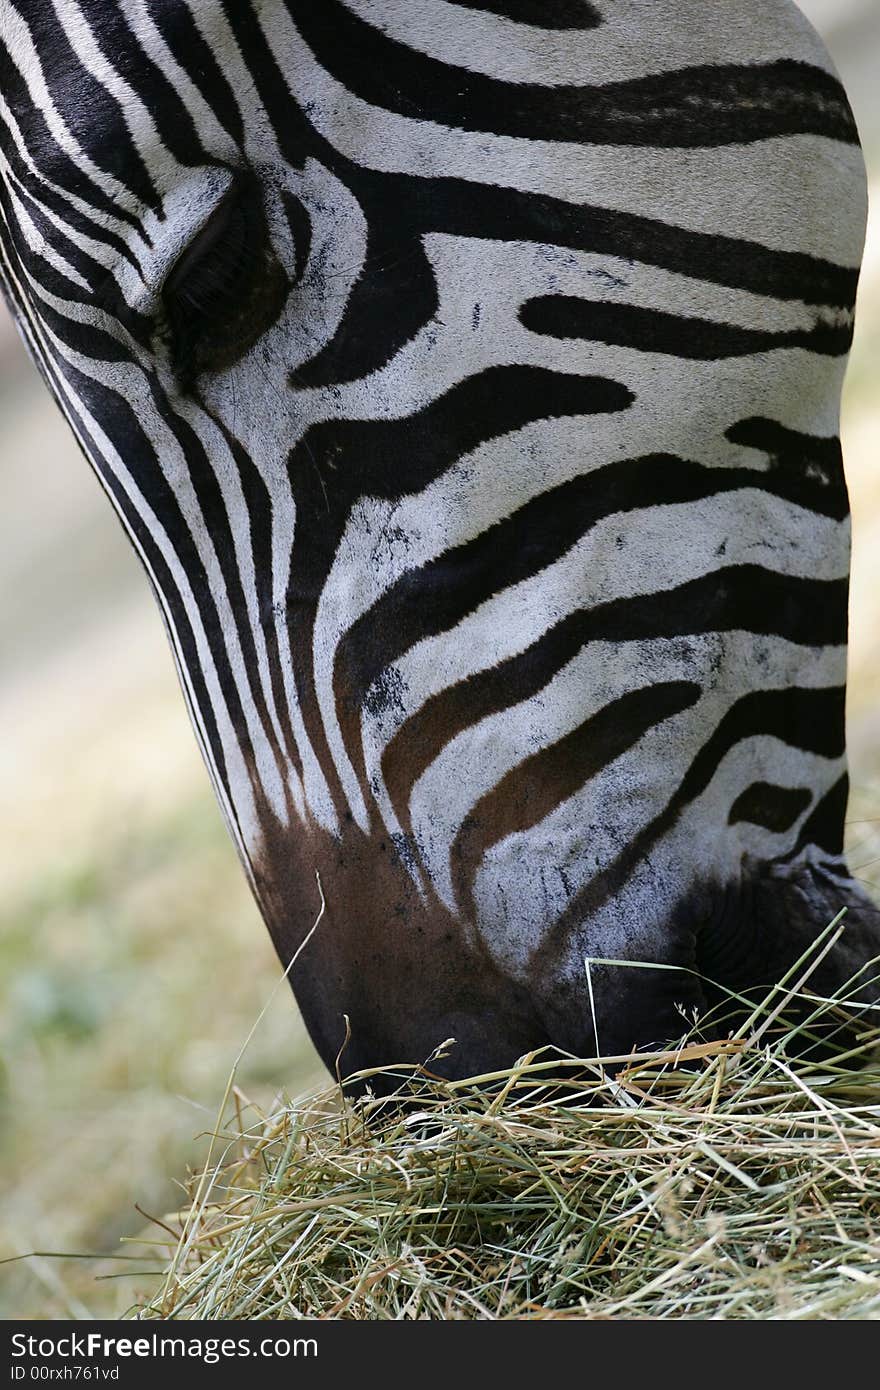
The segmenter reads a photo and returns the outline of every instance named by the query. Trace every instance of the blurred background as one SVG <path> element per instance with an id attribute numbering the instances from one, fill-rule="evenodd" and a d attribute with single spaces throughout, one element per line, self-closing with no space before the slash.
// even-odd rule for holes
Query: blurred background
<path id="1" fill-rule="evenodd" d="M 33 1251 L 128 1255 L 120 1239 L 144 1230 L 142 1210 L 158 1215 L 176 1207 L 188 1164 L 197 1164 L 236 1055 L 278 978 L 279 967 L 226 835 L 190 730 L 160 620 L 141 570 L 101 491 L 28 362 L 0 305 L 0 998 L 0 1259 Z M 880 416 L 880 0 L 803 0 L 802 7 L 824 35 L 846 83 L 859 121 L 872 179 L 873 208 L 855 352 L 844 399 L 844 443 L 855 523 L 849 737 L 855 791 L 850 813 L 851 861 L 864 879 L 880 878 Z M 154 1283 L 145 1260 L 59 1258 L 50 1253 L 0 1267 L 0 1318 L 112 1316 Z M 324 1079 L 285 985 L 276 995 L 241 1065 L 238 1084 L 258 1106 Z"/>

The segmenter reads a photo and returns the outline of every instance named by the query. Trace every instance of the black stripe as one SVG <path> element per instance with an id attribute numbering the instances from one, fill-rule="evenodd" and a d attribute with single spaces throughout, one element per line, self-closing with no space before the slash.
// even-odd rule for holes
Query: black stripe
<path id="1" fill-rule="evenodd" d="M 93 164 L 111 176 L 137 200 L 161 217 L 161 200 L 128 129 L 120 104 L 80 61 L 69 41 L 49 0 L 27 0 L 26 7 L 18 0 L 16 6 L 30 29 L 36 50 L 40 56 L 45 82 L 56 108 L 81 149 L 87 154 Z"/>
<path id="2" fill-rule="evenodd" d="M 202 402 L 202 407 L 223 435 L 237 468 L 248 517 L 254 568 L 254 581 L 258 611 L 267 633 L 266 647 L 271 684 L 287 756 L 297 773 L 302 774 L 301 756 L 293 736 L 289 719 L 284 718 L 288 701 L 274 624 L 270 621 L 273 615 L 272 575 L 274 571 L 272 525 L 272 504 L 270 492 L 257 466 L 220 417 L 216 415 Z"/>
<path id="3" fill-rule="evenodd" d="M 690 503 L 745 488 L 766 490 L 786 500 L 791 478 L 783 472 L 761 475 L 747 470 L 710 468 L 671 456 L 659 455 L 605 466 L 546 491 L 474 539 L 454 547 L 426 565 L 406 572 L 346 633 L 337 650 L 337 703 L 351 758 L 356 759 L 360 711 L 368 691 L 381 674 L 417 642 L 450 630 L 490 597 L 538 573 L 566 553 L 599 521 L 616 513 Z M 675 589 L 617 601 L 571 615 L 553 630 L 548 653 L 559 640 L 571 656 L 586 640 L 635 640 L 735 628 L 776 635 L 811 646 L 844 644 L 846 637 L 847 580 L 823 581 L 789 578 L 755 565 L 729 566 Z M 814 484 L 812 494 L 819 507 L 836 501 L 840 520 L 846 515 L 845 500 Z M 626 523 L 622 520 L 619 544 L 626 545 Z M 801 480 L 799 503 L 808 482 Z"/>
<path id="4" fill-rule="evenodd" d="M 37 301 L 41 289 L 68 301 L 83 303 L 89 303 L 88 291 L 57 269 L 37 251 L 29 245 L 12 199 L 13 192 L 21 196 L 20 190 L 13 188 L 12 180 L 0 183 L 0 211 L 5 229 L 5 243 L 10 260 L 14 259 L 25 272 L 23 281 L 30 281 L 28 291 L 32 300 Z M 47 229 L 44 217 L 36 215 L 37 209 L 28 208 L 38 229 L 45 235 Z M 55 236 L 48 242 L 49 248 L 55 246 Z"/>
<path id="5" fill-rule="evenodd" d="M 32 203 L 54 212 L 59 221 L 74 231 L 95 242 L 109 247 L 135 268 L 139 269 L 137 260 L 123 239 L 91 219 L 61 194 L 42 182 L 23 160 L 5 124 L 0 122 L 0 146 L 9 165 L 11 179 L 22 192 L 26 192 Z M 0 44 L 0 90 L 4 87 L 5 80 L 2 62 L 3 50 Z M 32 159 L 47 146 L 42 145 L 38 149 L 30 148 Z"/>
<path id="6" fill-rule="evenodd" d="M 816 846 L 826 854 L 836 858 L 844 853 L 845 825 L 849 797 L 850 783 L 848 774 L 843 774 L 814 810 L 802 828 L 793 858 L 809 846 Z"/>
<path id="7" fill-rule="evenodd" d="M 528 240 L 595 252 L 652 265 L 774 298 L 853 309 L 859 278 L 858 270 L 798 252 L 777 251 L 747 239 L 689 231 L 659 220 L 470 180 L 391 174 L 367 169 L 346 158 L 314 130 L 290 95 L 288 86 L 250 10 L 236 22 L 236 38 L 250 70 L 279 146 L 290 163 L 299 169 L 309 155 L 321 161 L 352 190 L 360 205 L 379 208 L 379 219 L 397 228 L 402 245 L 431 231 L 503 241 Z M 377 321 L 382 338 L 389 326 Z M 365 334 L 376 324 L 364 323 Z"/>
<path id="8" fill-rule="evenodd" d="M 823 322 L 819 316 L 813 329 L 776 332 L 743 328 L 735 325 L 624 304 L 590 301 L 567 295 L 547 295 L 531 298 L 520 309 L 519 318 L 528 331 L 560 339 L 579 339 L 632 348 L 642 352 L 667 354 L 680 358 L 711 361 L 797 347 L 828 356 L 841 356 L 848 352 L 852 342 L 852 325 Z"/>
<path id="9" fill-rule="evenodd" d="M 42 113 L 35 104 L 20 73 L 4 43 L 0 39 L 0 89 L 18 126 L 29 155 L 43 176 L 102 213 L 141 231 L 140 223 L 134 215 L 114 202 L 59 146 Z M 40 185 L 34 189 L 34 193 L 74 226 L 78 213 L 68 207 L 66 200 L 52 195 Z M 4 141 L 4 153 L 12 160 L 16 159 L 14 142 L 10 133 Z M 125 245 L 109 233 L 102 231 L 96 237 L 119 247 Z M 124 251 L 128 260 L 137 265 L 130 251 Z M 0 135 L 6 130 L 5 124 L 0 124 Z"/>
<path id="10" fill-rule="evenodd" d="M 10 245 L 5 243 L 2 235 L 4 224 L 3 197 L 0 195 L 0 290 L 9 309 L 13 321 L 18 327 L 28 355 L 59 409 L 64 409 L 55 376 L 50 368 L 48 357 L 40 345 L 35 322 L 36 317 L 32 303 L 24 297 L 25 291 L 19 265 Z"/>
<path id="11" fill-rule="evenodd" d="M 215 469 L 199 437 L 191 425 L 171 405 L 155 378 L 150 376 L 149 389 L 156 411 L 181 449 L 191 484 L 218 562 L 241 650 L 249 697 L 277 767 L 281 784 L 286 787 L 282 755 L 260 679 L 255 634 L 251 625 L 230 519 Z M 255 570 L 260 575 L 262 557 L 256 557 Z M 242 458 L 243 451 L 239 449 L 233 457 L 238 465 Z M 258 498 L 251 487 L 250 498 L 259 505 Z M 267 496 L 264 517 L 271 511 Z M 252 483 L 254 470 L 252 464 L 248 471 Z M 266 579 L 272 577 L 270 567 Z"/>
<path id="12" fill-rule="evenodd" d="M 285 189 L 282 193 L 282 201 L 287 221 L 289 234 L 294 248 L 294 278 L 297 283 L 305 272 L 311 252 L 313 236 L 311 220 L 303 203 Z"/>
<path id="13" fill-rule="evenodd" d="M 708 65 L 597 86 L 549 86 L 499 81 L 434 59 L 388 37 L 334 0 L 286 0 L 287 7 L 307 44 L 326 70 L 358 97 L 374 105 L 420 121 L 430 121 L 458 129 L 538 140 L 670 148 L 700 148 L 747 143 L 789 134 L 810 133 L 858 145 L 857 129 L 844 92 L 838 80 L 811 64 L 790 60 L 754 65 Z"/>
<path id="14" fill-rule="evenodd" d="M 15 244 L 19 260 L 23 263 L 26 255 L 31 261 L 39 262 L 43 284 L 48 287 L 48 277 L 53 276 L 70 288 L 65 291 L 52 288 L 52 292 L 66 298 L 88 302 L 94 292 L 94 283 L 98 278 L 105 279 L 108 272 L 71 240 L 66 231 L 50 221 L 43 206 L 32 197 L 13 174 L 0 185 L 0 197 L 8 208 L 7 221 L 10 229 L 9 240 Z M 87 283 L 87 289 L 72 283 L 37 252 L 31 250 L 27 245 L 18 218 L 14 215 L 9 197 L 10 192 L 24 208 L 32 222 L 43 238 L 47 247 L 70 265 Z"/>
<path id="15" fill-rule="evenodd" d="M 57 337 L 64 347 L 85 357 L 91 361 L 129 365 L 132 361 L 132 354 L 128 345 L 93 323 L 83 322 L 66 316 L 40 298 L 36 303 L 40 319 Z M 69 288 L 68 296 L 83 302 L 84 293 L 80 287 L 63 281 Z M 50 272 L 52 267 L 45 267 Z"/>
<path id="16" fill-rule="evenodd" d="M 112 276 L 48 219 L 44 210 L 12 175 L 0 188 L 0 205 L 6 213 L 7 243 L 16 253 L 20 263 L 26 266 L 34 284 L 31 289 L 32 298 L 37 299 L 39 291 L 47 292 L 63 300 L 89 308 L 99 307 L 114 317 L 146 352 L 150 348 L 154 327 L 152 320 L 130 308 Z M 27 245 L 18 219 L 14 214 L 8 197 L 14 191 L 48 246 L 67 262 L 87 283 L 88 289 L 73 282 L 39 253 Z"/>
<path id="17" fill-rule="evenodd" d="M 206 41 L 195 22 L 187 4 L 181 3 L 168 4 L 168 0 L 147 0 L 147 9 L 151 19 L 180 66 L 186 73 L 219 123 L 240 149 L 244 144 L 244 126 L 240 110 L 232 87 L 223 72 L 218 56 Z"/>
<path id="18" fill-rule="evenodd" d="M 436 693 L 400 727 L 383 752 L 381 772 L 401 824 L 408 824 L 408 804 L 412 788 L 446 743 L 484 718 L 535 697 L 589 642 L 670 640 L 708 634 L 739 631 L 778 638 L 811 648 L 843 645 L 846 639 L 847 581 L 820 581 L 788 577 L 753 565 L 722 569 L 673 588 L 577 610 L 553 626 L 526 650 Z M 705 659 L 694 653 L 694 675 L 705 678 Z M 349 750 L 357 768 L 363 763 L 359 744 Z"/>
<path id="19" fill-rule="evenodd" d="M 434 274 L 423 249 L 422 238 L 431 231 L 487 240 L 528 240 L 631 260 L 767 297 L 852 310 L 859 273 L 795 252 L 776 252 L 747 241 L 685 231 L 661 222 L 506 189 L 453 180 L 414 179 L 403 175 L 377 175 L 358 170 L 330 154 L 339 175 L 354 190 L 368 222 L 368 261 L 351 295 L 335 338 L 294 374 L 293 383 L 311 387 L 351 382 L 380 369 L 435 316 L 438 300 Z M 713 324 L 671 317 L 663 331 L 675 355 L 682 355 L 683 336 L 678 325 L 685 323 L 699 349 L 712 333 Z M 805 333 L 803 345 L 816 350 L 844 351 L 851 338 L 851 326 L 820 327 L 815 338 Z M 732 328 L 724 334 L 722 346 L 750 352 L 759 350 L 758 337 Z M 636 339 L 643 325 L 617 317 L 616 330 Z M 595 326 L 608 323 L 595 315 Z M 773 339 L 772 347 L 789 345 Z"/>
<path id="20" fill-rule="evenodd" d="M 783 300 L 853 309 L 860 271 L 802 253 L 773 250 L 747 239 L 687 230 L 660 220 L 492 185 L 452 179 L 422 179 L 406 175 L 376 174 L 396 223 L 399 217 L 424 232 L 431 230 L 502 241 L 528 240 L 613 256 L 620 260 L 644 263 L 717 284 Z M 340 176 L 357 188 L 354 166 L 340 167 Z"/>
<path id="21" fill-rule="evenodd" d="M 360 206 L 368 222 L 368 241 L 364 265 L 351 292 L 336 334 L 320 352 L 290 375 L 292 384 L 303 388 L 356 381 L 382 369 L 436 314 L 439 302 L 434 273 L 417 234 L 399 223 L 386 199 L 372 197 Z"/>
<path id="22" fill-rule="evenodd" d="M 249 0 L 220 0 L 253 85 L 280 149 L 292 167 L 301 168 L 307 155 L 316 152 L 308 148 L 305 138 L 310 128 L 298 104 L 292 96 L 287 77 L 280 70 Z M 214 55 L 201 39 L 192 49 L 181 45 L 184 33 L 176 34 L 173 29 L 168 43 L 174 52 L 193 52 L 196 59 L 189 69 L 193 81 L 199 86 L 218 118 L 229 100 L 236 110 L 237 144 L 244 145 L 244 125 L 231 88 L 220 70 Z M 176 4 L 171 7 L 175 25 L 179 16 L 182 25 L 185 6 Z M 150 0 L 151 8 L 165 7 L 168 0 Z"/>
<path id="23" fill-rule="evenodd" d="M 188 526 L 152 442 L 141 427 L 132 405 L 114 390 L 80 372 L 66 361 L 60 365 L 76 396 L 101 424 L 147 504 L 157 518 L 189 583 L 216 671 L 218 683 L 246 765 L 253 767 L 256 761 L 240 695 L 229 665 L 224 633 L 211 585 Z M 107 481 L 120 507 L 123 494 L 120 484 L 108 474 Z M 188 671 L 198 668 L 198 658 L 193 651 Z M 156 574 L 168 574 L 163 564 Z M 125 510 L 127 518 L 133 514 L 130 506 Z M 150 545 L 151 554 L 156 552 L 156 545 Z M 147 534 L 141 526 L 137 535 Z"/>
<path id="24" fill-rule="evenodd" d="M 553 926 L 537 955 L 552 957 L 564 941 L 621 891 L 640 863 L 645 861 L 658 841 L 673 828 L 684 810 L 707 789 L 725 756 L 739 743 L 754 736 L 774 737 L 789 746 L 832 760 L 842 756 L 845 748 L 844 720 L 845 686 L 813 690 L 794 687 L 786 690 L 756 691 L 744 696 L 730 709 L 698 753 L 665 809 L 629 843 L 610 865 L 585 886 Z"/>
<path id="25" fill-rule="evenodd" d="M 632 402 L 627 388 L 606 379 L 564 375 L 532 366 L 494 367 L 464 380 L 421 411 L 402 419 L 385 421 L 330 421 L 311 427 L 291 455 L 289 470 L 296 507 L 297 527 L 287 607 L 296 684 L 306 728 L 328 780 L 333 776 L 333 761 L 329 754 L 315 695 L 311 653 L 317 606 L 354 502 L 361 497 L 394 498 L 423 490 L 461 457 L 479 445 L 540 420 L 623 410 Z"/>
<path id="26" fill-rule="evenodd" d="M 788 830 L 808 807 L 813 799 L 813 793 L 805 788 L 790 788 L 764 782 L 757 782 L 750 785 L 736 800 L 729 813 L 728 824 L 751 824 L 759 826 L 774 834 L 781 834 Z"/>
<path id="27" fill-rule="evenodd" d="M 101 451 L 80 419 L 76 419 L 74 436 L 88 464 L 97 474 L 112 499 L 113 505 L 137 544 L 136 554 L 155 593 L 162 613 L 167 609 L 176 635 L 181 660 L 192 686 L 192 697 L 202 721 L 206 740 L 212 754 L 219 780 L 225 791 L 234 816 L 229 778 L 222 745 L 198 652 L 189 613 L 161 551 L 127 496 L 118 477 L 104 461 Z M 57 387 L 53 385 L 53 394 L 73 427 Z"/>
<path id="28" fill-rule="evenodd" d="M 603 21 L 596 7 L 587 0 L 448 0 L 453 4 L 465 9 L 487 12 L 520 23 L 549 30 L 588 30 L 598 27 Z"/>
<path id="29" fill-rule="evenodd" d="M 474 805 L 453 841 L 450 854 L 456 903 L 470 915 L 475 911 L 472 899 L 473 877 L 492 846 L 513 834 L 522 833 L 537 825 L 599 773 L 633 747 L 652 728 L 697 704 L 702 694 L 701 685 L 682 681 L 656 684 L 629 692 L 614 700 L 556 742 L 520 762 Z"/>
<path id="30" fill-rule="evenodd" d="M 106 60 L 139 97 L 155 123 L 163 144 L 180 164 L 197 167 L 209 161 L 209 157 L 201 143 L 192 117 L 169 79 L 131 30 L 122 12 L 104 0 L 92 1 L 84 6 L 97 44 Z M 174 50 L 180 58 L 188 55 L 190 50 Z"/>
<path id="31" fill-rule="evenodd" d="M 353 503 L 363 496 L 395 498 L 423 490 L 462 456 L 482 444 L 542 420 L 619 412 L 628 409 L 634 398 L 626 386 L 604 377 L 567 374 L 530 365 L 495 366 L 465 378 L 418 412 L 393 420 L 328 420 L 311 427 L 290 455 L 289 473 L 297 505 L 298 522 L 311 532 L 307 543 L 312 554 L 331 564 Z M 304 582 L 314 589 L 326 571 L 313 571 Z"/>
<path id="32" fill-rule="evenodd" d="M 830 496 L 838 499 L 835 515 L 842 517 L 848 514 L 848 500 L 841 445 L 839 436 L 823 437 L 789 429 L 778 422 L 764 417 L 751 417 L 736 423 L 725 432 L 725 438 L 731 442 L 765 454 L 774 472 L 810 482 L 813 493 L 824 487 Z"/>

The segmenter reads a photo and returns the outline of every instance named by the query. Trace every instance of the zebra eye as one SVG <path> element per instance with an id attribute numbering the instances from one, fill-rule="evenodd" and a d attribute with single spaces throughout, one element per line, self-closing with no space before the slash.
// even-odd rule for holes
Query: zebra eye
<path id="1" fill-rule="evenodd" d="M 261 197 L 249 180 L 246 186 L 235 185 L 173 265 L 161 290 L 172 364 L 182 387 L 190 389 L 199 373 L 223 370 L 235 364 L 279 316 L 289 289 L 288 279 L 272 248 Z"/>

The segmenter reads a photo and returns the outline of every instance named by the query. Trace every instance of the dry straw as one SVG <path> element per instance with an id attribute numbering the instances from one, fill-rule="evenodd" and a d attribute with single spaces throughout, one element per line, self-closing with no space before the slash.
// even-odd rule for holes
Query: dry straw
<path id="1" fill-rule="evenodd" d="M 432 1078 L 429 1067 L 382 1072 L 381 1087 L 396 1086 L 401 1100 L 343 1098 L 338 1087 L 248 1123 L 237 1091 L 231 1119 L 218 1128 L 210 1164 L 194 1178 L 188 1209 L 169 1218 L 156 1245 L 170 1260 L 161 1288 L 139 1317 L 168 1319 L 631 1318 L 851 1319 L 880 1317 L 880 1017 L 874 1007 L 852 1010 L 852 989 L 831 1001 L 810 993 L 810 975 L 842 926 L 838 919 L 788 978 L 754 1009 L 735 1038 L 706 1043 L 692 1030 L 679 1047 L 615 1062 L 535 1054 L 510 1071 L 455 1084 Z M 829 1055 L 827 1041 L 837 1029 L 839 1046 Z"/>

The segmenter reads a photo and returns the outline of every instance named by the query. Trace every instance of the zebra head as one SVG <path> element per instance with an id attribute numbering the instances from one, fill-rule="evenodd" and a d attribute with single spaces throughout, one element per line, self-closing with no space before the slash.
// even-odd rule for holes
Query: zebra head
<path id="1" fill-rule="evenodd" d="M 696 971 L 738 991 L 777 979 L 845 904 L 850 924 L 815 980 L 836 987 L 880 952 L 880 923 L 842 860 L 848 515 L 837 422 L 865 222 L 865 180 L 853 118 L 823 49 L 790 0 L 660 0 L 26 0 L 0 4 L 0 264 L 14 313 L 35 358 L 138 551 L 162 607 L 197 736 L 228 823 L 283 962 L 292 960 L 326 899 L 325 915 L 291 974 L 316 1046 L 330 1064 L 351 1021 L 345 1068 L 426 1057 L 447 1037 L 457 1041 L 441 1065 L 459 1074 L 490 1070 L 541 1044 L 616 1052 L 681 1032 L 680 1012 L 712 1002 Z"/>

